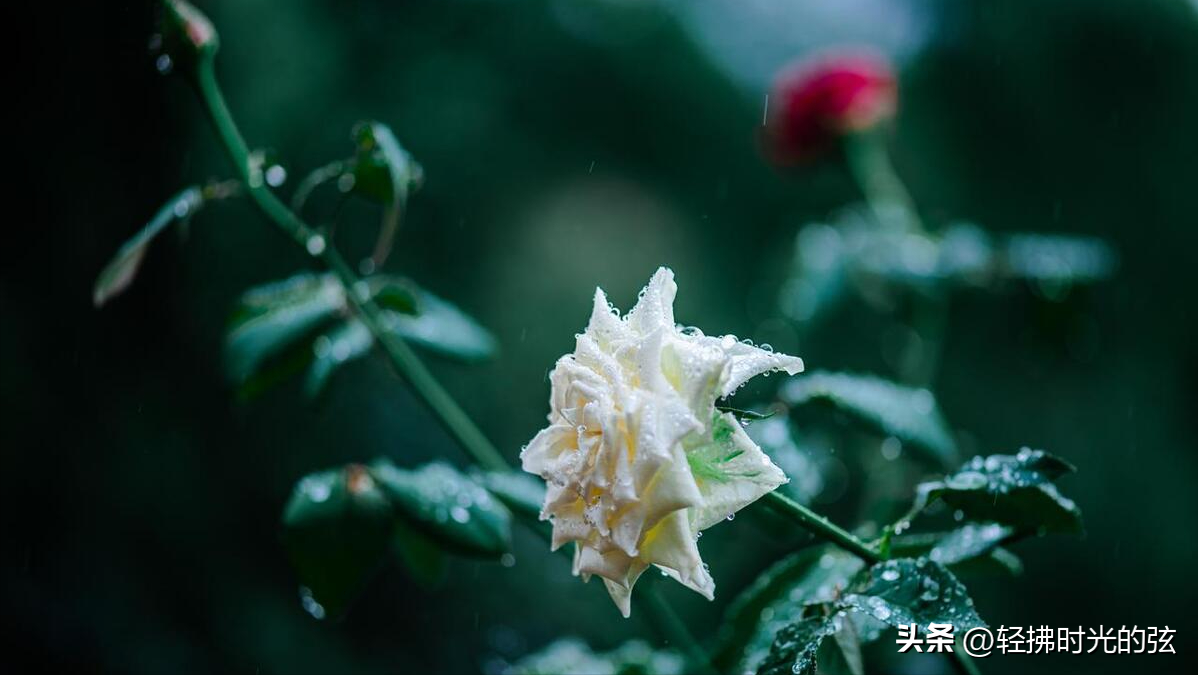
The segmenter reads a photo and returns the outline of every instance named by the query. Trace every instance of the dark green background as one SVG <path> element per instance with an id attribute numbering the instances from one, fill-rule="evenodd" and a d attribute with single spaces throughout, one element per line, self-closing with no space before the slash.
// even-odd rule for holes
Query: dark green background
<path id="1" fill-rule="evenodd" d="M 538 539 L 518 531 L 515 568 L 457 560 L 442 587 L 424 590 L 390 564 L 344 622 L 317 622 L 304 613 L 278 536 L 280 512 L 295 479 L 313 470 L 384 455 L 403 465 L 463 456 L 377 357 L 341 372 L 324 401 L 307 403 L 294 383 L 248 406 L 236 403 L 220 376 L 221 329 L 233 298 L 246 286 L 288 275 L 309 263 L 244 203 L 217 204 L 199 215 L 183 242 L 171 235 L 156 245 L 134 289 L 100 312 L 90 307 L 90 282 L 117 246 L 181 185 L 230 174 L 187 86 L 156 74 L 146 44 L 155 24 L 148 5 L 107 3 L 86 9 L 62 7 L 8 27 L 23 44 L 12 64 L 36 82 L 11 91 L 20 122 L 9 134 L 29 155 L 15 163 L 0 291 L 0 418 L 4 493 L 0 588 L 11 646 L 0 660 L 38 668 L 84 666 L 130 672 L 469 671 L 573 633 L 604 649 L 652 631 L 638 616 L 622 621 L 597 583 L 582 585 Z M 218 67 L 251 144 L 275 149 L 292 176 L 350 151 L 349 127 L 369 116 L 388 123 L 426 169 L 426 185 L 414 200 L 390 266 L 461 304 L 497 333 L 504 351 L 496 362 L 477 368 L 434 363 L 437 373 L 510 460 L 541 425 L 547 409 L 547 371 L 584 324 L 596 283 L 625 309 L 657 265 L 671 265 L 679 276 L 678 318 L 712 333 L 734 332 L 802 355 L 810 366 L 888 373 L 877 339 L 891 320 L 851 304 L 802 345 L 772 307 L 799 225 L 857 197 L 837 164 L 788 176 L 765 167 L 754 144 L 764 91 L 739 85 L 698 46 L 671 9 L 644 2 L 429 2 L 203 2 L 224 39 Z M 930 37 L 902 63 L 902 108 L 892 140 L 896 163 L 931 222 L 968 218 L 996 231 L 1046 231 L 1104 236 L 1123 258 L 1117 279 L 1050 304 L 1026 290 L 957 296 L 936 391 L 950 421 L 979 452 L 1011 452 L 1026 444 L 1056 452 L 1081 468 L 1062 485 L 1084 510 L 1088 535 L 1023 543 L 1024 577 L 973 583 L 982 616 L 992 624 L 1169 626 L 1178 629 L 1176 657 L 1022 656 L 981 663 L 988 672 L 1176 670 L 1195 646 L 1198 374 L 1195 326 L 1198 163 L 1198 10 L 1187 2 L 908 2 L 927 22 Z M 667 593 L 702 637 L 711 636 L 722 608 L 757 570 L 789 548 L 740 521 L 715 527 L 701 543 L 719 587 L 714 605 L 675 587 Z M 368 205 L 347 208 L 339 242 L 355 257 L 367 252 L 377 215 Z M 822 509 L 848 525 L 871 515 L 850 492 Z M 745 402 L 767 399 L 777 378 L 745 391 Z M 934 672 L 947 662 L 907 660 L 894 667 Z M 812 41 L 796 21 L 796 46 Z"/>

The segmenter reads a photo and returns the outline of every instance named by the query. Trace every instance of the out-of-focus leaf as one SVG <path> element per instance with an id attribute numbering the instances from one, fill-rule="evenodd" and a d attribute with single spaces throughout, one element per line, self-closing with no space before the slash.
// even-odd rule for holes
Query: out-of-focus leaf
<path id="1" fill-rule="evenodd" d="M 1090 283 L 1108 278 L 1114 273 L 1117 266 L 1117 257 L 1109 245 L 1097 238 L 1038 234 L 1011 234 L 1005 242 L 1000 263 L 1002 273 L 1007 276 L 1045 282 Z"/>
<path id="2" fill-rule="evenodd" d="M 531 475 L 523 472 L 508 471 L 478 473 L 474 478 L 512 511 L 525 516 L 538 517 L 545 499 L 545 484 Z"/>
<path id="3" fill-rule="evenodd" d="M 305 384 L 305 393 L 314 397 L 322 391 L 333 373 L 344 364 L 368 354 L 375 341 L 368 328 L 358 319 L 352 318 L 332 328 L 328 333 L 316 338 L 312 345 L 312 362 L 307 374 Z"/>
<path id="4" fill-rule="evenodd" d="M 491 358 L 497 352 L 497 342 L 491 333 L 454 305 L 421 288 L 417 295 L 419 312 L 416 316 L 392 311 L 383 311 L 384 327 L 406 340 L 443 355 L 471 362 Z"/>
<path id="5" fill-rule="evenodd" d="M 745 426 L 745 431 L 789 478 L 789 482 L 776 489 L 803 504 L 808 504 L 823 490 L 824 482 L 819 465 L 813 458 L 810 449 L 801 446 L 794 436 L 790 421 L 786 416 L 775 416 L 755 421 Z"/>
<path id="6" fill-rule="evenodd" d="M 354 128 L 354 136 L 358 146 L 358 152 L 347 168 L 353 176 L 352 188 L 355 193 L 384 204 L 403 203 L 411 189 L 419 185 L 423 176 L 422 168 L 400 144 L 388 126 L 376 121 L 361 123 Z"/>
<path id="7" fill-rule="evenodd" d="M 829 545 L 807 548 L 783 559 L 760 574 L 755 581 L 736 598 L 728 608 L 721 626 L 713 662 L 719 670 L 743 672 L 757 669 L 768 653 L 778 631 L 784 627 L 802 620 L 807 605 L 831 602 L 863 566 L 861 559 Z"/>
<path id="8" fill-rule="evenodd" d="M 899 558 L 881 562 L 858 573 L 839 602 L 840 606 L 852 609 L 892 626 L 903 624 L 918 624 L 925 633 L 930 623 L 947 623 L 953 625 L 959 635 L 971 628 L 985 625 L 978 615 L 964 585 L 944 566 L 926 559 Z"/>
<path id="9" fill-rule="evenodd" d="M 974 520 L 1003 523 L 1023 532 L 1060 533 L 1081 533 L 1083 529 L 1081 511 L 1073 501 L 1061 495 L 1053 481 L 1074 469 L 1068 463 L 1043 451 L 1024 448 L 1015 455 L 995 455 L 973 458 L 957 472 L 940 481 L 927 482 L 919 485 L 915 513 L 938 497 Z"/>
<path id="10" fill-rule="evenodd" d="M 414 579 L 425 587 L 432 587 L 444 578 L 446 567 L 446 556 L 440 547 L 433 541 L 401 519 L 396 519 L 393 546 L 396 554 Z"/>
<path id="11" fill-rule="evenodd" d="M 812 224 L 802 229 L 796 240 L 795 275 L 783 284 L 780 300 L 780 307 L 784 314 L 799 322 L 808 323 L 816 321 L 841 298 L 846 288 L 847 280 L 847 269 L 844 254 L 844 243 L 838 230 L 826 224 Z"/>
<path id="12" fill-rule="evenodd" d="M 191 186 L 179 192 L 166 202 L 154 215 L 146 226 L 124 244 L 100 273 L 94 285 L 93 294 L 93 306 L 100 307 L 127 288 L 133 282 L 151 242 L 173 222 L 186 222 L 204 203 L 201 187 Z"/>
<path id="13" fill-rule="evenodd" d="M 502 670 L 505 675 L 678 675 L 685 672 L 685 661 L 680 655 L 668 650 L 653 650 L 647 643 L 637 640 L 627 642 L 611 652 L 597 653 L 591 650 L 587 644 L 576 638 L 564 638 L 549 645 L 537 653 L 526 656 Z"/>
<path id="14" fill-rule="evenodd" d="M 387 497 L 381 492 L 364 466 L 350 465 L 344 468 L 312 474 L 298 481 L 283 514 L 284 542 L 301 584 L 309 590 L 304 605 L 317 618 L 340 616 L 364 587 L 384 559 L 393 531 L 392 509 Z"/>
<path id="15" fill-rule="evenodd" d="M 447 464 L 440 462 L 431 463 L 413 471 L 400 469 L 384 458 L 371 463 L 370 472 L 395 507 L 397 514 L 413 527 L 452 551 L 466 555 L 497 557 L 511 548 L 510 512 L 485 489 Z"/>
<path id="16" fill-rule="evenodd" d="M 957 453 L 955 443 L 930 391 L 902 386 L 873 376 L 819 371 L 788 380 L 779 391 L 783 400 L 795 406 L 817 401 L 826 402 L 868 424 L 881 433 L 894 436 L 904 442 L 924 451 L 941 464 L 947 466 L 955 463 Z"/>
<path id="17" fill-rule="evenodd" d="M 421 296 L 426 293 L 408 279 L 391 275 L 375 275 L 365 280 L 371 296 L 378 305 L 385 309 L 408 315 L 417 315 L 421 313 Z"/>
<path id="18" fill-rule="evenodd" d="M 827 640 L 821 645 L 817 654 L 818 671 L 820 675 L 864 675 L 864 664 L 861 652 L 861 645 L 862 641 L 852 621 L 842 621 L 839 629 L 834 632 L 832 640 Z"/>
<path id="19" fill-rule="evenodd" d="M 228 377 L 238 383 L 246 381 L 269 359 L 281 353 L 294 343 L 308 336 L 323 324 L 338 315 L 345 307 L 344 292 L 330 276 L 304 273 L 285 280 L 254 288 L 243 294 L 231 320 L 226 337 L 225 364 Z"/>
<path id="20" fill-rule="evenodd" d="M 842 619 L 823 616 L 817 616 L 790 623 L 778 631 L 767 655 L 755 672 L 759 675 L 815 675 L 817 668 L 817 655 L 824 640 L 835 633 Z"/>

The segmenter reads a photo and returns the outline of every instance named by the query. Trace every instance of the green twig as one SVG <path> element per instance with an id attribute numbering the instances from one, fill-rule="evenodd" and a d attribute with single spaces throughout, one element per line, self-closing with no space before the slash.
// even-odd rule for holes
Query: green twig
<path id="1" fill-rule="evenodd" d="M 208 53 L 196 62 L 196 80 L 201 99 L 226 151 L 254 202 L 264 215 L 329 269 L 339 281 L 352 305 L 402 378 L 407 381 L 447 430 L 479 465 L 489 470 L 507 470 L 509 466 L 500 454 L 404 341 L 384 328 L 380 309 L 367 295 L 358 292 L 360 280 L 335 248 L 326 242 L 322 233 L 307 224 L 278 198 L 254 173 L 249 149 L 242 137 L 228 108 L 216 79 L 212 56 Z"/>
<path id="2" fill-rule="evenodd" d="M 816 513 L 805 506 L 776 491 L 767 494 L 764 498 L 773 509 L 780 514 L 787 517 L 811 533 L 832 543 L 856 555 L 871 565 L 884 559 L 880 553 L 849 532 L 830 522 L 827 518 Z"/>

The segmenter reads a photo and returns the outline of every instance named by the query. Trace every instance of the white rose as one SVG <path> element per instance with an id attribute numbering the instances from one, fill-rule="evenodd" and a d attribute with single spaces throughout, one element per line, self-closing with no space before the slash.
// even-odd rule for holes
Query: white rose
<path id="1" fill-rule="evenodd" d="M 679 329 L 674 320 L 673 303 L 677 289 L 671 269 L 659 268 L 635 306 L 623 319 L 611 306 L 601 288 L 596 290 L 593 312 L 585 332 L 577 336 L 575 352 L 561 357 L 551 375 L 551 408 L 548 425 L 521 451 L 522 468 L 547 480 L 547 493 L 541 516 L 553 525 L 552 549 L 575 541 L 574 573 L 586 579 L 598 574 L 625 618 L 629 616 L 631 589 L 650 564 L 711 600 L 715 585 L 697 549 L 697 533 L 716 524 L 788 480 L 747 435 L 733 415 L 716 410 L 716 399 L 728 396 L 753 376 L 778 369 L 794 375 L 803 369 L 802 360 L 742 343 L 733 336 L 709 337 L 694 329 Z"/>

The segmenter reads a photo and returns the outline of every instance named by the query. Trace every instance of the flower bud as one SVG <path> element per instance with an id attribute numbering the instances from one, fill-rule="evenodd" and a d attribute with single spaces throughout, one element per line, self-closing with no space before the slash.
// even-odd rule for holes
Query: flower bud
<path id="1" fill-rule="evenodd" d="M 884 58 L 870 52 L 859 51 L 831 53 L 800 60 L 784 68 L 777 77 L 770 95 L 767 116 L 767 154 L 779 165 L 795 165 L 811 160 L 824 152 L 845 134 L 867 130 L 892 117 L 896 109 L 897 85 L 890 63 Z"/>
<path id="2" fill-rule="evenodd" d="M 182 0 L 164 0 L 159 60 L 158 67 L 164 73 L 178 67 L 184 68 L 186 74 L 190 74 L 196 63 L 202 59 L 212 57 L 217 51 L 219 44 L 218 36 L 212 23 L 205 15 L 192 5 Z"/>

